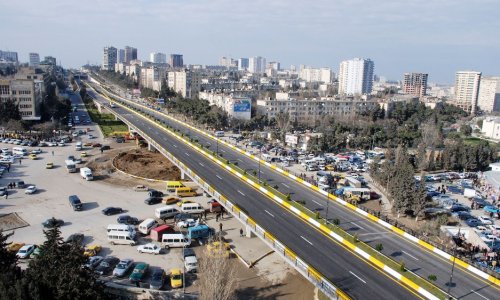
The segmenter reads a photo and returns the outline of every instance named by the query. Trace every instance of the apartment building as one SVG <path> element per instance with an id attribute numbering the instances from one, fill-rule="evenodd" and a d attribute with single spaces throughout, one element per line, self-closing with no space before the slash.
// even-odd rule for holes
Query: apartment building
<path id="1" fill-rule="evenodd" d="M 183 55 L 179 54 L 171 54 L 169 60 L 169 64 L 171 68 L 182 68 L 184 64 L 183 61 Z"/>
<path id="2" fill-rule="evenodd" d="M 252 102 L 250 97 L 238 95 L 234 93 L 228 93 L 209 91 L 199 92 L 199 98 L 209 101 L 210 105 L 215 105 L 223 109 L 230 117 L 241 120 L 251 120 L 251 104 Z"/>
<path id="3" fill-rule="evenodd" d="M 300 71 L 299 78 L 307 82 L 318 82 L 327 83 L 327 84 L 332 82 L 332 73 L 330 68 L 314 68 L 306 67 L 308 68 L 304 68 Z"/>
<path id="4" fill-rule="evenodd" d="M 29 66 L 33 67 L 37 67 L 40 63 L 40 57 L 38 53 L 29 53 Z"/>
<path id="5" fill-rule="evenodd" d="M 356 95 L 369 94 L 372 92 L 373 82 L 374 66 L 374 62 L 369 59 L 354 58 L 350 60 L 342 61 L 340 65 L 339 76 L 339 94 L 352 95 Z"/>
<path id="6" fill-rule="evenodd" d="M 137 52 L 137 48 L 136 48 L 129 46 L 125 46 L 124 53 L 124 61 L 125 63 L 129 63 L 134 60 L 137 60 L 138 58 Z"/>
<path id="7" fill-rule="evenodd" d="M 151 53 L 150 54 L 150 62 L 157 64 L 166 64 L 167 62 L 167 57 L 165 53 L 155 52 Z"/>
<path id="8" fill-rule="evenodd" d="M 117 48 L 110 46 L 108 47 L 104 47 L 103 54 L 102 70 L 111 71 L 115 70 L 115 65 L 117 62 Z"/>
<path id="9" fill-rule="evenodd" d="M 481 77 L 481 72 L 469 71 L 460 71 L 456 72 L 455 81 L 455 100 L 453 104 L 461 108 L 468 113 L 475 114 L 477 107 L 479 88 Z"/>
<path id="10" fill-rule="evenodd" d="M 150 66 L 152 67 L 145 67 L 141 68 L 141 72 L 140 76 L 141 86 L 144 87 L 152 89 L 156 91 L 160 91 L 161 89 L 162 82 L 166 79 L 166 67 Z"/>
<path id="11" fill-rule="evenodd" d="M 6 101 L 7 99 L 11 99 L 18 105 L 21 116 L 23 120 L 40 120 L 40 106 L 42 102 L 43 96 L 44 83 L 43 80 L 7 78 L 5 79 L 0 79 L 0 102 Z"/>
<path id="12" fill-rule="evenodd" d="M 481 131 L 481 132 L 485 137 L 490 138 L 496 140 L 500 140 L 500 118 L 496 117 L 488 117 L 483 120 Z"/>
<path id="13" fill-rule="evenodd" d="M 428 74 L 422 73 L 405 73 L 404 75 L 403 86 L 403 93 L 406 94 L 414 95 L 420 97 L 422 97 L 426 95 L 427 85 Z"/>
<path id="14" fill-rule="evenodd" d="M 265 72 L 266 64 L 266 59 L 262 57 L 258 56 L 257 57 L 253 57 L 249 58 L 248 69 L 249 72 L 254 73 L 261 74 Z"/>
<path id="15" fill-rule="evenodd" d="M 4 61 L 17 63 L 18 61 L 18 54 L 17 52 L 9 51 L 4 51 L 0 50 L 0 61 Z"/>
<path id="16" fill-rule="evenodd" d="M 172 71 L 168 72 L 167 77 L 167 79 L 168 87 L 172 89 L 183 97 L 186 98 L 191 98 L 191 91 L 190 87 L 191 85 L 191 78 L 190 73 L 184 70 L 185 71 Z"/>
<path id="17" fill-rule="evenodd" d="M 478 103 L 477 105 L 480 110 L 487 113 L 496 112 L 500 111 L 500 77 L 482 77 L 480 80 L 480 84 L 478 98 Z"/>

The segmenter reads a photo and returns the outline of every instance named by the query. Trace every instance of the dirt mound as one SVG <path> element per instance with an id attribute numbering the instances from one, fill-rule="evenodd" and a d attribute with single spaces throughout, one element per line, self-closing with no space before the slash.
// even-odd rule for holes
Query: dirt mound
<path id="1" fill-rule="evenodd" d="M 119 153 L 114 160 L 114 163 L 117 168 L 125 172 L 133 175 L 151 179 L 164 180 L 179 180 L 181 174 L 180 170 L 161 154 L 140 149 L 134 149 L 134 150 Z"/>

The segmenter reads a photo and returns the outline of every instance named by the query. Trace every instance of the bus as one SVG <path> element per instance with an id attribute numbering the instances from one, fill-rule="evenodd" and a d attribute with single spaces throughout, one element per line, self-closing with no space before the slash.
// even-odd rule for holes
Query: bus
<path id="1" fill-rule="evenodd" d="M 224 131 L 216 131 L 215 133 L 215 137 L 224 137 Z"/>
<path id="2" fill-rule="evenodd" d="M 28 151 L 24 148 L 20 147 L 13 147 L 12 149 L 12 153 L 15 155 L 20 155 L 24 156 L 28 155 Z"/>
<path id="3" fill-rule="evenodd" d="M 362 188 L 344 187 L 344 195 L 346 198 L 360 202 L 361 201 L 365 201 L 370 200 L 370 189 L 366 188 Z"/>

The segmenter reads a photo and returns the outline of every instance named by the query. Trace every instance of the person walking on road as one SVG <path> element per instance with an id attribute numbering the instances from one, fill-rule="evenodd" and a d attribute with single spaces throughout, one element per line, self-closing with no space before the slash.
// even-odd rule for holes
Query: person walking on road
<path id="1" fill-rule="evenodd" d="M 243 234 L 243 230 L 244 229 L 240 228 L 240 237 L 241 237 L 245 236 Z"/>
<path id="2" fill-rule="evenodd" d="M 52 156 L 54 156 L 54 151 L 52 151 Z"/>
<path id="3" fill-rule="evenodd" d="M 19 165 L 23 164 L 22 163 L 22 159 L 20 157 L 19 161 Z"/>
<path id="4" fill-rule="evenodd" d="M 221 230 L 219 230 L 222 234 L 222 231 L 223 225 L 221 221 L 219 224 L 219 229 Z"/>
<path id="5" fill-rule="evenodd" d="M 5 194 L 5 199 L 8 199 L 8 191 L 6 191 Z"/>

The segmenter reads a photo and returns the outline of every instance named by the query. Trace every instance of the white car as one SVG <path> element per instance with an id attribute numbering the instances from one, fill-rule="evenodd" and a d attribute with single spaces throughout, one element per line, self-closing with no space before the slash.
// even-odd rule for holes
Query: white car
<path id="1" fill-rule="evenodd" d="M 60 146 L 65 146 L 65 143 L 63 142 L 58 142 L 57 145 Z"/>
<path id="2" fill-rule="evenodd" d="M 29 186 L 25 191 L 25 194 L 34 194 L 37 190 L 36 186 L 32 185 L 33 186 Z"/>
<path id="3" fill-rule="evenodd" d="M 29 153 L 32 154 L 41 154 L 42 152 L 42 150 L 40 149 L 37 149 L 33 150 Z"/>
<path id="4" fill-rule="evenodd" d="M 28 258 L 35 249 L 35 246 L 33 245 L 26 245 L 22 247 L 21 247 L 17 253 L 16 256 L 21 259 L 23 259 Z"/>
<path id="5" fill-rule="evenodd" d="M 88 134 L 87 138 L 88 136 L 88 139 L 92 139 L 95 137 L 91 134 Z"/>
<path id="6" fill-rule="evenodd" d="M 161 253 L 162 248 L 156 244 L 152 243 L 147 243 L 149 244 L 141 245 L 136 250 L 140 253 L 147 253 L 154 254 L 156 255 Z"/>
<path id="7" fill-rule="evenodd" d="M 188 219 L 181 221 L 177 222 L 176 226 L 180 228 L 184 228 L 193 227 L 195 226 L 199 223 L 196 220 L 192 219 Z"/>
<path id="8" fill-rule="evenodd" d="M 487 216 L 479 216 L 478 219 L 483 223 L 481 224 L 488 225 L 492 225 L 493 223 L 492 219 Z"/>
<path id="9" fill-rule="evenodd" d="M 72 135 L 74 137 L 78 137 L 79 133 L 78 135 L 78 132 L 73 132 Z"/>

